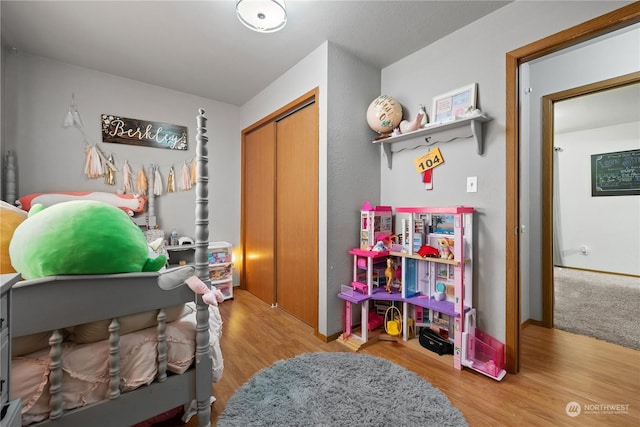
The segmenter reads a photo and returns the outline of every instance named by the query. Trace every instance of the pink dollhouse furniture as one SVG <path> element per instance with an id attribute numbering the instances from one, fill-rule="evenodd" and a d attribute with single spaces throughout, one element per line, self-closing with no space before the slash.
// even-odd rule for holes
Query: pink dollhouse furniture
<path id="1" fill-rule="evenodd" d="M 365 250 L 369 250 L 378 242 L 379 238 L 392 235 L 392 208 L 389 206 L 379 206 L 371 207 L 368 202 L 365 202 L 361 210 L 360 229 L 360 249 Z"/>

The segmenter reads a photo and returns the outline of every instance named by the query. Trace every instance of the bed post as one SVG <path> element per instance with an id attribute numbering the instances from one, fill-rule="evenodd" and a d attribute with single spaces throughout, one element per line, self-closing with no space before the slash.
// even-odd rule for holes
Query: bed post
<path id="1" fill-rule="evenodd" d="M 5 197 L 5 201 L 10 204 L 15 204 L 16 198 L 16 177 L 15 156 L 13 152 L 9 150 L 6 155 L 5 173 L 6 187 Z"/>
<path id="2" fill-rule="evenodd" d="M 148 204 L 147 209 L 147 218 L 155 217 L 156 213 L 155 212 L 155 177 L 154 168 L 152 165 L 149 169 L 149 173 L 147 195 Z M 147 220 L 147 225 L 149 225 L 149 220 Z"/>
<path id="3" fill-rule="evenodd" d="M 208 158 L 206 120 L 203 109 L 199 109 L 197 120 L 196 149 L 196 158 L 195 211 L 195 267 L 197 276 L 210 287 L 208 267 L 209 213 L 208 206 Z M 212 384 L 212 361 L 209 348 L 209 312 L 208 305 L 203 302 L 201 294 L 197 296 L 196 375 L 196 395 L 199 426 L 210 427 Z"/>

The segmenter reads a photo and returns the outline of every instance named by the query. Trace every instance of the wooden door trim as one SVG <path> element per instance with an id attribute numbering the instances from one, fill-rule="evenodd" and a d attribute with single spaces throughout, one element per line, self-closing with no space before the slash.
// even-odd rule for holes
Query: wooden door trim
<path id="1" fill-rule="evenodd" d="M 282 107 L 242 130 L 241 134 L 244 141 L 244 135 L 267 123 L 276 121 L 283 116 L 287 115 L 299 109 L 310 102 L 318 102 L 319 88 L 316 87 Z"/>
<path id="2" fill-rule="evenodd" d="M 553 283 L 553 206 L 554 164 L 553 160 L 554 128 L 553 101 L 547 96 L 543 96 L 542 101 L 543 110 L 542 115 L 542 185 L 541 190 L 542 208 L 541 251 L 542 257 L 541 261 L 542 301 L 542 326 L 548 328 L 553 327 L 553 306 L 554 302 Z"/>
<path id="3" fill-rule="evenodd" d="M 511 373 L 518 373 L 520 366 L 520 279 L 519 256 L 519 167 L 520 157 L 519 148 L 520 134 L 518 69 L 522 64 L 615 30 L 640 22 L 640 2 L 636 2 L 512 51 L 506 54 L 506 201 L 506 308 L 506 370 Z"/>

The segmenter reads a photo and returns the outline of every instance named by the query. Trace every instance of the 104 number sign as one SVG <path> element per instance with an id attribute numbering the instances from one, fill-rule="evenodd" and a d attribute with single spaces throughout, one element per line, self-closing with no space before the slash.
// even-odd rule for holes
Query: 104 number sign
<path id="1" fill-rule="evenodd" d="M 444 163 L 444 160 L 440 151 L 438 147 L 419 157 L 414 160 L 414 164 L 418 173 L 423 173 L 428 170 L 432 169 Z"/>

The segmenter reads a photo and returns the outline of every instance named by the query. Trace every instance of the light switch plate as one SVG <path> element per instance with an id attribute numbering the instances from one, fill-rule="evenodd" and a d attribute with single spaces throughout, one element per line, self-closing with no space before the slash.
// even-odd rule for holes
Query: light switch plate
<path id="1" fill-rule="evenodd" d="M 477 177 L 467 177 L 467 192 L 477 192 Z"/>

